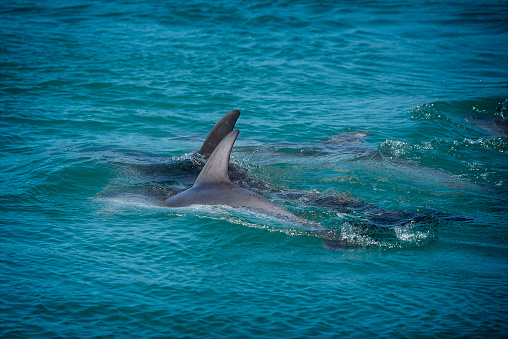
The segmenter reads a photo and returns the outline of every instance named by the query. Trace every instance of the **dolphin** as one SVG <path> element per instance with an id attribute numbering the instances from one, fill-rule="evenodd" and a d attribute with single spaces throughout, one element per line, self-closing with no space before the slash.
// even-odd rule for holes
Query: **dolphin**
<path id="1" fill-rule="evenodd" d="M 232 132 L 237 120 L 238 120 L 240 114 L 240 110 L 232 110 L 226 114 L 217 122 L 208 135 L 198 153 L 202 155 L 206 160 L 210 157 L 214 150 L 224 138 L 231 132 Z"/>
<path id="2" fill-rule="evenodd" d="M 165 201 L 165 205 L 171 207 L 183 207 L 193 205 L 225 205 L 235 207 L 255 209 L 270 214 L 280 215 L 296 219 L 300 219 L 292 213 L 267 199 L 259 195 L 233 184 L 229 178 L 228 173 L 228 167 L 231 151 L 240 130 L 235 130 L 227 134 L 213 151 L 205 165 L 198 176 L 193 186 L 189 189 L 171 197 Z M 234 115 L 240 114 L 238 110 Z"/>
<path id="3" fill-rule="evenodd" d="M 494 134 L 497 138 L 497 136 L 508 136 L 508 99 L 505 99 L 501 106 L 497 108 L 495 113 L 493 117 L 471 116 L 465 118 L 466 122 L 476 126 Z"/>

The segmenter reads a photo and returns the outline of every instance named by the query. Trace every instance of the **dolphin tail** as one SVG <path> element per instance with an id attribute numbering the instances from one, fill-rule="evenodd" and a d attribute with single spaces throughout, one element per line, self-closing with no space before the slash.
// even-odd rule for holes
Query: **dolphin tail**
<path id="1" fill-rule="evenodd" d="M 232 110 L 223 116 L 216 124 L 211 131 L 207 137 L 198 153 L 204 156 L 205 159 L 208 159 L 219 144 L 233 129 L 240 114 L 240 110 Z"/>
<path id="2" fill-rule="evenodd" d="M 228 174 L 228 168 L 231 150 L 239 133 L 239 129 L 231 132 L 226 136 L 222 140 L 212 153 L 196 180 L 194 185 L 203 184 L 231 183 Z"/>

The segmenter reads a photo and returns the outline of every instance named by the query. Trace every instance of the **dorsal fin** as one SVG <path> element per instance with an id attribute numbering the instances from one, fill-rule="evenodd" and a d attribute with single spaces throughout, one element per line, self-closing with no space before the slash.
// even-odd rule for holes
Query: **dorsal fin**
<path id="1" fill-rule="evenodd" d="M 228 168 L 231 150 L 239 133 L 239 129 L 231 132 L 225 137 L 222 140 L 213 152 L 193 185 L 209 183 L 231 183 L 231 182 L 228 176 Z"/>
<path id="2" fill-rule="evenodd" d="M 240 114 L 240 110 L 232 110 L 222 117 L 216 124 L 211 131 L 207 137 L 198 153 L 202 155 L 207 159 L 210 157 L 214 150 L 223 139 L 225 137 L 232 131 Z"/>

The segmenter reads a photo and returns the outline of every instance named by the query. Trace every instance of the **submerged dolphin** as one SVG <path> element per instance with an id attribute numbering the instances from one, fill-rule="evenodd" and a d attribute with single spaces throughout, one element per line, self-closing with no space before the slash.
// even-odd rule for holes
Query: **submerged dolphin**
<path id="1" fill-rule="evenodd" d="M 229 133 L 219 144 L 213 151 L 213 152 L 191 188 L 172 197 L 166 200 L 165 204 L 170 207 L 181 207 L 193 205 L 226 205 L 234 207 L 242 207 L 251 208 L 265 212 L 276 214 L 298 219 L 295 215 L 265 198 L 247 190 L 239 187 L 231 182 L 228 175 L 228 167 L 231 151 L 234 143 L 239 133 L 239 129 Z"/>

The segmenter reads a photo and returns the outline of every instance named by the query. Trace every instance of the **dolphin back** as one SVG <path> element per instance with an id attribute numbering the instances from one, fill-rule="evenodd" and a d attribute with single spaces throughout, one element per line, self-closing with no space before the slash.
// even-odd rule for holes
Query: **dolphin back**
<path id="1" fill-rule="evenodd" d="M 240 110 L 232 110 L 223 116 L 216 124 L 210 132 L 198 153 L 202 155 L 205 159 L 209 158 L 215 149 L 220 143 L 233 129 L 240 114 Z"/>
<path id="2" fill-rule="evenodd" d="M 202 170 L 193 185 L 208 184 L 231 183 L 228 174 L 228 168 L 231 150 L 239 133 L 239 129 L 229 133 L 220 143 L 215 149 Z"/>
<path id="3" fill-rule="evenodd" d="M 231 182 L 228 175 L 228 168 L 231 151 L 234 144 L 239 134 L 239 130 L 235 130 L 225 136 L 210 156 L 195 182 L 193 187 L 170 198 L 165 201 L 166 205 L 170 207 L 183 207 L 193 205 L 226 205 L 234 207 L 240 207 L 253 208 L 265 212 L 287 216 L 293 218 L 297 218 L 295 215 L 267 199 L 245 189 L 239 187 Z"/>

